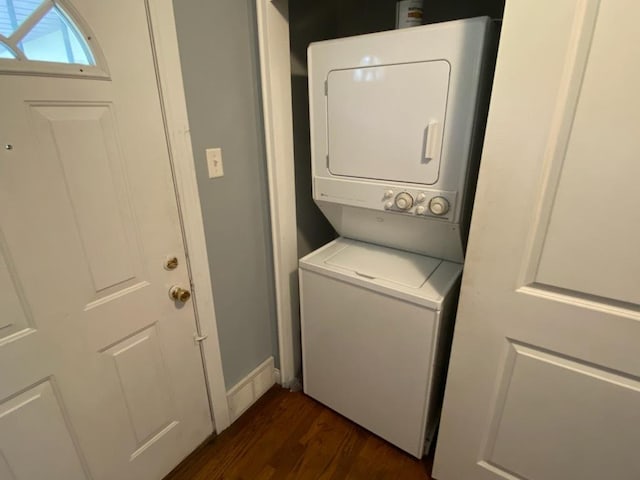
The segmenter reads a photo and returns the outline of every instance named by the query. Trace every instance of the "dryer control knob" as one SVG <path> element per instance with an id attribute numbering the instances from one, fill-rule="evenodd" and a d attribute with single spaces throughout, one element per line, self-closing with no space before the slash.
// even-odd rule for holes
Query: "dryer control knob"
<path id="1" fill-rule="evenodd" d="M 393 206 L 393 202 L 386 202 L 384 206 L 386 210 L 387 209 L 391 209 Z"/>
<path id="2" fill-rule="evenodd" d="M 442 215 L 446 214 L 449 210 L 449 203 L 447 199 L 443 197 L 433 197 L 429 203 L 429 210 L 435 215 Z"/>
<path id="3" fill-rule="evenodd" d="M 425 201 L 426 199 L 426 195 L 423 193 L 421 193 L 416 196 L 416 203 L 421 203 Z"/>
<path id="4" fill-rule="evenodd" d="M 387 199 L 388 199 L 393 197 L 393 190 L 386 190 L 384 193 L 384 198 Z"/>
<path id="5" fill-rule="evenodd" d="M 413 205 L 413 198 L 408 192 L 403 192 L 396 195 L 395 200 L 395 205 L 398 209 L 403 210 L 409 210 Z"/>
<path id="6" fill-rule="evenodd" d="M 425 213 L 426 209 L 424 206 L 418 206 L 415 211 L 416 214 L 419 215 L 423 215 Z"/>

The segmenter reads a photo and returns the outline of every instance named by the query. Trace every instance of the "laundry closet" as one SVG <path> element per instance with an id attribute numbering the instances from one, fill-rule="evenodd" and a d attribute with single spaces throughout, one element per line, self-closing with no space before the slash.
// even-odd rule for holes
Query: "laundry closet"
<path id="1" fill-rule="evenodd" d="M 418 458 L 429 449 L 437 428 L 486 118 L 504 1 L 469 2 L 424 1 L 422 26 L 395 30 L 397 5 L 395 1 L 353 2 L 293 1 L 289 4 L 296 197 L 301 325 L 302 381 L 304 392 Z"/>

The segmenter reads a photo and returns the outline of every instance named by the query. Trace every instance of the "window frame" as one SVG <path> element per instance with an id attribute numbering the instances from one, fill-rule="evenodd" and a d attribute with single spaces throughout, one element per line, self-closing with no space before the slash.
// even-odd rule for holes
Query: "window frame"
<path id="1" fill-rule="evenodd" d="M 0 42 L 14 54 L 16 58 L 0 58 L 0 73 L 48 76 L 75 77 L 106 79 L 110 78 L 105 59 L 94 34 L 77 10 L 66 0 L 44 0 L 25 21 L 8 38 L 0 34 Z M 17 46 L 18 41 L 22 40 L 38 23 L 49 10 L 57 7 L 76 28 L 84 40 L 93 57 L 95 65 L 76 64 L 33 60 L 28 59 L 25 55 Z M 11 41 L 14 36 L 17 41 Z"/>

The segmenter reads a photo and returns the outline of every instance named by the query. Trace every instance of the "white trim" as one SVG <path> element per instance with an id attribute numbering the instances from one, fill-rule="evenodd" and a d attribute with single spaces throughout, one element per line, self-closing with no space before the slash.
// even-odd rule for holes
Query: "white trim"
<path id="1" fill-rule="evenodd" d="M 270 357 L 261 364 L 227 392 L 227 398 L 232 422 L 237 419 L 266 392 L 274 385 L 275 374 L 274 361 L 273 357 Z"/>
<path id="2" fill-rule="evenodd" d="M 273 375 L 273 379 L 275 384 L 281 385 L 282 384 L 281 379 L 281 373 L 279 369 L 275 368 L 274 367 Z"/>
<path id="3" fill-rule="evenodd" d="M 271 221 L 279 347 L 280 368 L 282 385 L 287 387 L 299 372 L 300 355 L 294 351 L 294 323 L 299 326 L 299 304 L 297 280 L 297 265 L 298 261 L 293 146 L 293 128 L 291 94 L 288 9 L 287 0 L 256 0 L 264 120 Z"/>
<path id="4" fill-rule="evenodd" d="M 223 374 L 210 273 L 194 162 L 191 144 L 173 8 L 172 0 L 147 0 L 155 59 L 173 170 L 192 284 L 196 286 L 194 292 L 194 303 L 201 336 L 208 336 L 201 344 L 208 390 L 215 430 L 219 433 L 230 425 L 230 420 Z"/>

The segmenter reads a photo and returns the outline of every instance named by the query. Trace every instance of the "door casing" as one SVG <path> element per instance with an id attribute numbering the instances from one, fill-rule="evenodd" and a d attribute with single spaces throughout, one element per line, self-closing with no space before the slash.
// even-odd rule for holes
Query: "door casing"
<path id="1" fill-rule="evenodd" d="M 266 151 L 275 286 L 280 370 L 280 382 L 285 387 L 290 386 L 300 375 L 302 371 L 298 282 L 298 255 L 295 186 L 291 74 L 289 42 L 288 0 L 256 0 L 264 127 Z"/>
<path id="2" fill-rule="evenodd" d="M 186 253 L 199 335 L 207 338 L 200 342 L 210 406 L 215 430 L 218 434 L 231 424 L 223 372 L 207 249 L 190 134 L 173 7 L 171 0 L 146 0 L 154 61 L 166 134 Z"/>

